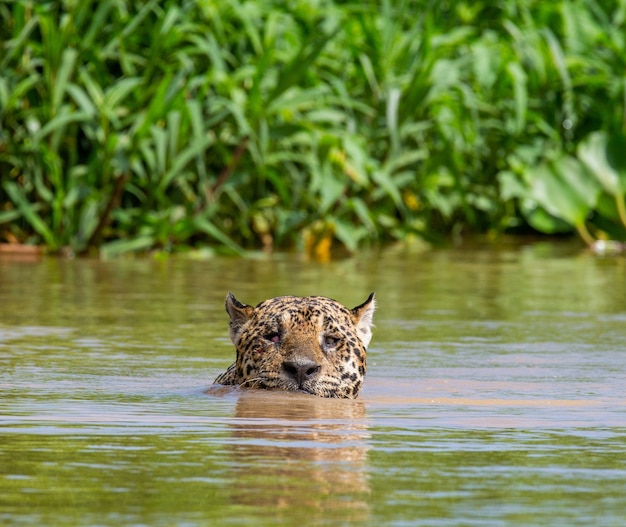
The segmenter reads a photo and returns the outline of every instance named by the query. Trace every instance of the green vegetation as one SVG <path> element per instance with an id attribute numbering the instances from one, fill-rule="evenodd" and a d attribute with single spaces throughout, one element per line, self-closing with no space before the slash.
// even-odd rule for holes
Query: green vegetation
<path id="1" fill-rule="evenodd" d="M 362 245 L 417 237 L 437 241 L 452 233 L 522 230 L 531 227 L 545 233 L 578 231 L 588 244 L 596 238 L 626 239 L 626 0 L 558 0 L 348 2 L 255 0 L 192 0 L 132 2 L 128 0 L 0 0 L 0 241 L 46 245 L 51 252 L 68 247 L 77 254 L 99 250 L 108 255 L 134 250 L 208 245 L 240 253 L 246 247 L 296 247 L 325 254 L 333 240 L 351 251 Z"/>

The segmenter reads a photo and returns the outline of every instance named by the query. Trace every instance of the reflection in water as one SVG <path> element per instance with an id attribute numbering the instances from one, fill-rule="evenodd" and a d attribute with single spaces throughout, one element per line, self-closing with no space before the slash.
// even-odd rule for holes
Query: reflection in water
<path id="1" fill-rule="evenodd" d="M 368 448 L 368 433 L 365 406 L 361 401 L 325 399 L 308 395 L 285 392 L 255 391 L 243 391 L 236 405 L 236 420 L 231 424 L 232 438 L 231 443 L 236 485 L 232 490 L 232 501 L 238 505 L 261 506 L 266 510 L 286 511 L 293 518 L 293 510 L 301 510 L 309 521 L 313 518 L 323 519 L 325 513 L 352 521 L 362 521 L 369 517 L 368 499 L 370 490 L 365 468 Z"/>

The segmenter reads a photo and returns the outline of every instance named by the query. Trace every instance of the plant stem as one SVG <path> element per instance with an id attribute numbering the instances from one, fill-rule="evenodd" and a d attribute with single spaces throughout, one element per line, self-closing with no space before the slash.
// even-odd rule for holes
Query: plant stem
<path id="1" fill-rule="evenodd" d="M 237 147 L 233 155 L 233 157 L 229 165 L 224 168 L 213 186 L 207 190 L 207 202 L 211 201 L 216 192 L 227 180 L 238 165 L 241 158 L 247 147 L 248 138 L 244 138 Z"/>
<path id="2" fill-rule="evenodd" d="M 585 243 L 590 247 L 596 241 L 594 237 L 590 234 L 584 222 L 582 222 L 576 225 L 576 229 L 579 234 Z"/>
<path id="3" fill-rule="evenodd" d="M 626 227 L 626 204 L 624 199 L 624 195 L 618 195 L 615 197 L 617 206 L 618 213 L 620 220 L 625 227 Z"/>
<path id="4" fill-rule="evenodd" d="M 101 232 L 108 222 L 111 211 L 115 205 L 120 200 L 123 189 L 128 178 L 128 174 L 123 174 L 116 179 L 114 188 L 96 227 L 93 232 L 86 245 L 86 250 L 90 247 L 94 245 L 96 241 L 100 238 Z"/>

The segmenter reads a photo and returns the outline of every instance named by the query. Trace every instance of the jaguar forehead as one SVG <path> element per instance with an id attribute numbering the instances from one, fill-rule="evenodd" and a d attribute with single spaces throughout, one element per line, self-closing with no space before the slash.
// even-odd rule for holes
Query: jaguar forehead
<path id="1" fill-rule="evenodd" d="M 288 304 L 284 305 L 280 304 L 276 305 L 263 303 L 256 308 L 256 317 L 259 321 L 270 320 L 285 325 L 301 325 L 322 326 L 326 319 L 323 313 L 317 308 L 304 305 L 295 307 Z"/>

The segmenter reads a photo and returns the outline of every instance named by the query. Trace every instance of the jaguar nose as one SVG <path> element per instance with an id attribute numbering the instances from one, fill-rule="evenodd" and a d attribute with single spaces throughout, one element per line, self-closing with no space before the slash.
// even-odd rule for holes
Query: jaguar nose
<path id="1" fill-rule="evenodd" d="M 310 380 L 316 376 L 321 369 L 321 365 L 309 359 L 298 359 L 294 360 L 286 361 L 282 362 L 282 367 L 285 373 L 299 385 L 308 380 Z"/>

